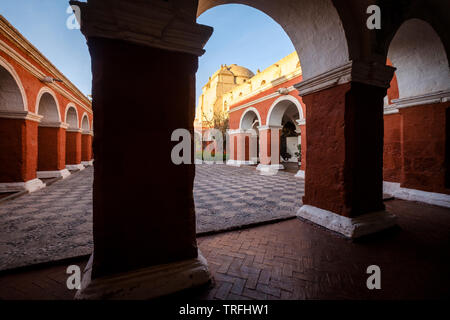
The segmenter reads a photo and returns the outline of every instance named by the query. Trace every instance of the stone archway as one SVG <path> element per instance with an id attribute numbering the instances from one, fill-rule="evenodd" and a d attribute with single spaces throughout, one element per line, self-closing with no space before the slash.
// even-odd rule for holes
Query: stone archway
<path id="1" fill-rule="evenodd" d="M 41 117 L 28 111 L 28 107 L 27 98 L 21 81 L 13 66 L 0 56 L 0 164 L 0 192 L 11 192 L 27 190 L 31 192 L 40 189 L 45 185 L 36 177 L 37 151 L 37 133 L 38 127 Z"/>
<path id="2" fill-rule="evenodd" d="M 250 107 L 245 110 L 242 115 L 239 123 L 239 133 L 237 133 L 237 145 L 234 147 L 238 149 L 237 158 L 238 164 L 253 165 L 259 163 L 259 130 L 258 128 L 262 123 L 260 114 L 256 108 Z"/>
<path id="3" fill-rule="evenodd" d="M 82 137 L 81 164 L 85 166 L 91 166 L 93 161 L 92 162 L 93 157 L 92 150 L 92 137 L 93 135 L 92 130 L 89 119 L 87 113 L 84 113 L 82 117 L 81 123 Z"/>
<path id="4" fill-rule="evenodd" d="M 65 167 L 66 133 L 67 125 L 61 121 L 60 109 L 58 101 L 54 93 L 49 89 L 44 87 L 40 91 L 36 100 L 36 111 L 42 118 L 38 131 L 38 167 L 37 176 L 42 179 L 60 177 L 64 178 L 71 174 Z"/>
<path id="5" fill-rule="evenodd" d="M 257 168 L 262 171 L 284 169 L 283 161 L 287 161 L 287 154 L 290 154 L 289 158 L 296 157 L 296 152 L 298 152 L 298 144 L 301 144 L 301 136 L 300 121 L 304 121 L 304 114 L 302 106 L 298 99 L 290 95 L 284 95 L 275 100 L 270 107 L 266 119 L 266 125 L 259 128 L 264 132 L 261 142 L 262 146 L 266 146 L 267 153 L 261 157 L 263 157 L 262 164 Z M 287 139 L 284 127 L 288 122 L 292 122 L 292 124 L 295 128 L 296 138 L 297 142 L 291 141 L 293 139 Z M 289 152 L 286 150 L 289 143 L 290 148 Z"/>
<path id="6" fill-rule="evenodd" d="M 77 109 L 73 104 L 70 104 L 66 107 L 65 120 L 68 125 L 66 132 L 66 168 L 69 170 L 83 170 L 84 166 L 81 164 L 82 160 L 82 129 L 80 129 L 80 122 Z"/>

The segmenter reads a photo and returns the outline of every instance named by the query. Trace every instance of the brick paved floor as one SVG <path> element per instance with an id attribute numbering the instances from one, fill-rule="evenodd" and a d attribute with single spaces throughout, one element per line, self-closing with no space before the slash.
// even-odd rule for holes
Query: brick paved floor
<path id="1" fill-rule="evenodd" d="M 87 254 L 92 251 L 92 190 L 93 168 L 89 167 L 34 193 L 0 203 L 0 270 Z M 295 212 L 301 205 L 301 197 L 304 191 L 304 181 L 293 176 L 292 174 L 280 171 L 276 176 L 261 176 L 254 169 L 246 167 L 233 167 L 222 165 L 197 165 L 194 194 L 197 216 L 197 231 L 201 233 L 227 229 L 271 220 L 296 216 Z"/>
<path id="2" fill-rule="evenodd" d="M 247 229 L 200 237 L 198 241 L 201 250 L 208 261 L 214 280 L 211 287 L 180 294 L 176 298 L 219 299 L 421 299 L 450 298 L 450 210 L 432 206 L 398 200 L 386 202 L 387 208 L 399 217 L 399 227 L 358 241 L 350 241 L 309 223 L 295 219 Z M 65 288 L 66 265 L 57 266 L 0 275 L 0 299 L 71 299 L 75 293 Z M 371 263 L 381 267 L 381 290 L 368 290 L 365 285 L 367 277 L 366 269 Z M 73 262 L 82 266 L 87 260 L 83 261 Z"/>

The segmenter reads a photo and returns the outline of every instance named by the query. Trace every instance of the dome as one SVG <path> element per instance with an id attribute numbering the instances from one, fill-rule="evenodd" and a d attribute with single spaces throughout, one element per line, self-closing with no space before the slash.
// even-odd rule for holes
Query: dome
<path id="1" fill-rule="evenodd" d="M 233 73 L 233 75 L 237 77 L 241 77 L 250 78 L 254 76 L 254 73 L 250 70 L 244 67 L 236 65 L 237 64 L 233 64 L 229 66 L 227 66 L 227 68 L 228 70 Z"/>

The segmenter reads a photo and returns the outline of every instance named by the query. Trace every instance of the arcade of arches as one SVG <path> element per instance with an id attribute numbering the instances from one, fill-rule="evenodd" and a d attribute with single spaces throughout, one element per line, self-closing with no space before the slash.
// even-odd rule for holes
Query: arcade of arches
<path id="1" fill-rule="evenodd" d="M 92 165 L 92 132 L 93 114 L 90 101 L 2 16 L 0 16 L 0 164 L 0 192 L 35 191 L 45 186 L 41 179 L 67 177 L 71 170 L 82 170 L 85 165 Z"/>
<path id="2" fill-rule="evenodd" d="M 99 0 L 84 2 L 71 1 L 81 8 L 81 30 L 86 37 L 92 60 L 93 84 L 93 105 L 95 110 L 93 226 L 94 250 L 85 272 L 78 298 L 151 298 L 206 283 L 210 278 L 207 262 L 198 250 L 195 229 L 195 209 L 193 197 L 194 165 L 174 165 L 169 156 L 176 142 L 169 143 L 174 129 L 187 128 L 194 134 L 195 102 L 195 74 L 204 46 L 213 32 L 212 28 L 195 23 L 198 15 L 219 4 L 238 3 L 249 5 L 266 13 L 281 25 L 292 41 L 301 63 L 301 74 L 261 91 L 258 106 L 245 99 L 229 107 L 231 132 L 236 137 L 234 162 L 259 161 L 261 170 L 280 165 L 273 139 L 279 139 L 282 129 L 300 134 L 302 147 L 300 175 L 305 175 L 305 194 L 297 216 L 352 238 L 380 231 L 395 225 L 396 217 L 385 210 L 382 191 L 388 191 L 397 196 L 449 206 L 449 114 L 450 78 L 448 62 L 450 21 L 444 15 L 450 10 L 448 2 L 413 0 L 394 4 L 390 1 L 376 1 L 382 12 L 382 29 L 370 31 L 366 26 L 366 10 L 374 1 L 358 0 L 238 0 L 234 1 L 184 0 L 158 1 L 118 0 L 113 4 Z M 22 89 L 17 76 L 28 77 L 2 50 L 1 80 L 10 103 L 0 105 L 9 114 L 10 108 L 19 106 L 22 119 L 1 119 L 1 135 L 8 126 L 30 139 L 27 147 L 36 148 L 38 122 L 60 124 L 51 130 L 55 142 L 54 149 L 60 150 L 66 133 L 67 158 L 77 166 L 84 149 L 79 127 L 88 128 L 84 118 L 76 117 L 85 112 L 92 128 L 92 114 L 79 95 L 74 108 L 59 92 L 68 92 L 72 89 L 54 84 L 44 93 Z M 35 178 L 38 153 L 34 151 L 34 159 L 28 155 L 26 168 L 10 168 L 6 173 L 17 172 L 17 177 L 7 176 L 8 181 L 29 181 Z M 43 167 L 42 171 L 63 170 L 61 158 L 55 157 L 53 167 Z M 247 141 L 259 138 L 259 150 L 246 150 Z M 38 114 L 33 103 L 39 95 L 42 101 Z M 60 87 L 53 103 L 48 95 Z M 22 84 L 30 81 L 43 86 L 37 79 L 22 80 Z M 151 205 L 151 214 L 143 209 Z M 123 112 L 125 106 L 133 112 Z"/>

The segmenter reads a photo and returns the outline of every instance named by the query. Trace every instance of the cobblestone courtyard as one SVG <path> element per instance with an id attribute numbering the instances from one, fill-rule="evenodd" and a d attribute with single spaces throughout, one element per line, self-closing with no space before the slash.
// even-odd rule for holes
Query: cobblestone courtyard
<path id="1" fill-rule="evenodd" d="M 50 186 L 34 193 L 0 203 L 0 271 L 21 266 L 89 254 L 92 250 L 92 190 L 93 168 L 90 167 Z M 279 172 L 276 176 L 261 176 L 251 167 L 231 167 L 223 165 L 197 165 L 194 192 L 197 216 L 197 232 L 202 233 L 232 228 L 272 220 L 293 217 L 301 204 L 301 196 L 304 190 L 304 181 L 295 177 L 292 173 Z"/>

